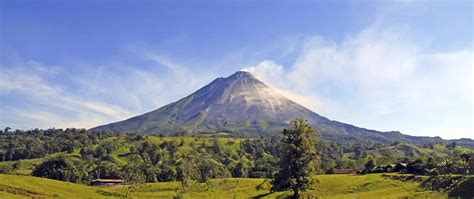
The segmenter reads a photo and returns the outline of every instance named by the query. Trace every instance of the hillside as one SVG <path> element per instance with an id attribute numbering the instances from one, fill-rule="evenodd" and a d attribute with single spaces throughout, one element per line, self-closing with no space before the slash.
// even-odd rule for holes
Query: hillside
<path id="1" fill-rule="evenodd" d="M 135 185 L 131 190 L 129 186 L 107 188 L 109 187 L 94 187 L 71 183 L 47 179 L 25 176 L 8 175 L 0 174 L 0 197 L 5 198 L 113 198 L 117 198 L 126 196 L 128 191 L 128 197 L 171 198 L 178 196 L 185 198 L 250 198 L 259 196 L 262 198 L 276 198 L 283 195 L 290 195 L 290 193 L 282 192 L 270 194 L 268 181 L 261 179 L 238 178 L 234 179 L 221 179 L 211 180 L 208 188 L 206 184 L 200 184 L 196 183 L 192 185 L 189 192 L 183 193 L 180 190 L 180 182 L 151 183 Z M 386 198 L 415 197 L 444 198 L 446 194 L 440 192 L 430 191 L 420 188 L 420 182 L 412 181 L 405 182 L 384 177 L 378 174 L 373 174 L 364 176 L 350 175 L 319 175 L 315 177 L 320 181 L 307 194 L 324 198 L 378 198 L 382 195 Z"/>

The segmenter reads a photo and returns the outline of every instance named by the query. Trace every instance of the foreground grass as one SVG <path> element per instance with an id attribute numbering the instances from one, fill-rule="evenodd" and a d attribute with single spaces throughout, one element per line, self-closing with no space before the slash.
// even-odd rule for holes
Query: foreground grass
<path id="1" fill-rule="evenodd" d="M 391 179 L 378 174 L 371 174 L 369 175 L 320 175 L 316 177 L 320 182 L 315 187 L 315 191 L 310 191 L 311 195 L 315 195 L 322 198 L 401 198 L 405 197 L 414 198 L 446 198 L 445 194 L 437 192 L 424 190 L 419 187 L 419 182 L 410 181 L 406 182 Z"/>
<path id="2" fill-rule="evenodd" d="M 269 193 L 270 184 L 268 180 L 262 179 L 236 178 L 211 180 L 210 184 L 203 184 L 195 183 L 190 185 L 188 192 L 182 192 L 179 182 L 150 183 L 137 185 L 117 187 L 94 187 L 46 179 L 28 176 L 6 175 L 0 175 L 0 198 L 102 198 L 117 198 L 121 197 L 140 198 L 172 198 L 178 196 L 184 198 L 276 198 L 283 196 L 289 196 L 292 192 Z M 446 198 L 445 194 L 439 192 L 427 191 L 419 188 L 419 182 L 404 182 L 384 177 L 379 174 L 371 174 L 369 175 L 319 175 L 315 177 L 319 182 L 311 190 L 304 193 L 307 196 L 316 196 L 319 198 L 398 198 L 402 197 L 415 198 Z"/>
<path id="3" fill-rule="evenodd" d="M 419 188 L 419 182 L 404 182 L 383 177 L 379 174 L 373 174 L 369 175 L 319 175 L 315 177 L 319 182 L 312 189 L 303 194 L 309 196 L 315 196 L 319 198 L 399 198 L 403 197 L 412 198 L 446 198 L 445 194 L 433 191 L 429 191 Z M 269 193 L 270 185 L 269 180 L 241 178 L 243 179 L 219 179 L 211 181 L 210 185 L 200 184 L 193 184 L 190 188 L 188 192 L 180 192 L 181 188 L 178 182 L 148 184 L 142 185 L 136 189 L 138 191 L 130 192 L 129 196 L 138 198 L 147 197 L 161 197 L 165 198 L 179 195 L 185 198 L 250 198 L 254 197 L 267 198 L 277 198 L 283 196 L 290 196 L 292 192 L 287 192 Z M 126 187 L 110 188 L 106 190 L 112 191 L 125 192 Z"/>
<path id="4" fill-rule="evenodd" d="M 43 178 L 39 178 L 30 176 L 10 175 L 0 175 L 0 198 L 69 198 L 102 198 L 103 196 L 102 192 L 99 188 L 83 185 L 47 179 Z"/>

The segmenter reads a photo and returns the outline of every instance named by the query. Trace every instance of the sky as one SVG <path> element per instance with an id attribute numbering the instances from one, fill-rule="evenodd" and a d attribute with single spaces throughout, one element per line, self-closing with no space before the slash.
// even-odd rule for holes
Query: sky
<path id="1" fill-rule="evenodd" d="M 9 127 L 16 129 L 49 128 L 86 128 L 117 121 L 148 112 L 185 97 L 218 77 L 226 77 L 239 70 L 248 71 L 287 97 L 328 118 L 362 127 L 384 131 L 396 130 L 406 134 L 422 136 L 439 136 L 443 138 L 474 138 L 473 78 L 474 74 L 474 3 L 470 1 L 424 1 L 408 0 L 386 1 L 248 1 L 142 1 L 120 0 L 50 1 L 0 0 L 0 128 Z"/>

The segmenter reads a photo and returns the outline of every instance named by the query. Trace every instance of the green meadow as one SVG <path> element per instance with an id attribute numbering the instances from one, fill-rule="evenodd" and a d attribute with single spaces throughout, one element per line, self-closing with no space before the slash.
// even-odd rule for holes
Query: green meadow
<path id="1" fill-rule="evenodd" d="M 264 179 L 235 178 L 219 179 L 214 179 L 207 183 L 192 183 L 186 192 L 182 191 L 181 186 L 179 182 L 146 183 L 142 184 L 127 185 L 115 187 L 96 187 L 30 176 L 12 175 L 0 174 L 0 198 L 122 198 L 126 197 L 131 198 L 278 198 L 282 196 L 290 196 L 291 192 L 285 192 L 269 193 L 270 184 L 268 180 Z M 405 181 L 394 180 L 386 176 L 379 174 L 371 174 L 367 175 L 319 175 L 315 176 L 318 183 L 312 186 L 312 189 L 304 193 L 302 196 L 324 198 L 447 198 L 445 193 L 427 190 L 420 187 L 420 182 L 416 181 Z"/>

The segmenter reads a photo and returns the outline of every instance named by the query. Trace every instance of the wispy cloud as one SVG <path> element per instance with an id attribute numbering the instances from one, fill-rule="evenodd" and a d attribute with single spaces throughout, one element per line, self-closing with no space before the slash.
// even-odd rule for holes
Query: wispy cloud
<path id="1" fill-rule="evenodd" d="M 471 137 L 473 116 L 472 107 L 472 70 L 474 54 L 471 49 L 464 49 L 446 52 L 430 52 L 426 50 L 410 37 L 409 29 L 393 27 L 389 28 L 382 28 L 376 24 L 356 34 L 349 36 L 341 42 L 336 42 L 317 36 L 305 38 L 301 50 L 294 63 L 286 68 L 270 60 L 266 60 L 254 66 L 244 68 L 266 82 L 290 94 L 289 97 L 319 113 L 334 119 L 380 130 L 401 130 L 406 133 L 422 135 L 441 135 L 445 137 Z M 306 96 L 301 99 L 292 96 Z"/>
<path id="2" fill-rule="evenodd" d="M 103 124 L 121 120 L 150 111 L 187 95 L 214 78 L 215 74 L 209 70 L 197 72 L 185 67 L 158 53 L 144 49 L 131 51 L 135 62 L 146 62 L 147 66 L 142 67 L 121 61 L 113 60 L 105 64 L 83 63 L 72 63 L 69 70 L 61 70 L 64 66 L 60 67 L 44 65 L 36 61 L 26 61 L 2 67 L 0 74 L 0 92 L 2 107 L 1 111 L 0 125 L 16 128 L 30 128 L 69 127 L 88 128 Z M 16 99 L 5 99 L 10 96 Z"/>
<path id="3" fill-rule="evenodd" d="M 26 128 L 48 128 L 52 127 L 59 128 L 73 128 L 71 127 L 80 128 L 84 128 L 90 126 L 94 126 L 100 124 L 106 123 L 107 119 L 100 115 L 91 114 L 86 111 L 78 111 L 73 114 L 75 114 L 73 118 L 65 116 L 64 114 L 60 114 L 49 111 L 43 111 L 33 110 L 33 111 L 14 108 L 8 108 L 8 114 L 12 114 L 16 117 L 13 121 L 10 125 L 17 125 L 18 129 L 25 125 L 24 120 L 29 121 L 28 124 L 29 126 Z"/>
<path id="4" fill-rule="evenodd" d="M 266 83 L 276 91 L 281 94 L 294 101 L 306 107 L 308 107 L 314 110 L 320 110 L 322 107 L 322 103 L 317 99 L 319 98 L 314 96 L 314 93 L 309 92 L 309 93 L 298 92 L 294 90 L 296 85 L 288 85 L 287 72 L 283 66 L 271 60 L 265 60 L 254 66 L 243 67 L 241 70 L 246 71 L 251 73 L 255 76 L 260 80 Z"/>
<path id="5" fill-rule="evenodd" d="M 2 104 L 2 123 L 6 120 L 16 117 L 24 117 L 33 120 L 41 121 L 41 127 L 51 127 L 49 125 L 53 125 L 57 127 L 88 127 L 99 124 L 94 118 L 99 117 L 117 119 L 125 117 L 131 113 L 118 106 L 92 100 L 83 97 L 73 92 L 68 91 L 60 85 L 47 81 L 48 76 L 62 75 L 60 73 L 33 61 L 27 61 L 24 65 L 5 68 L 0 71 L 0 93 L 4 95 L 9 94 L 18 96 L 16 102 L 24 101 L 13 108 L 12 105 Z M 41 112 L 42 109 L 57 110 L 72 112 L 72 114 L 64 115 L 59 115 L 47 112 Z M 85 118 L 89 118 L 88 122 L 77 122 L 79 123 L 70 122 L 78 119 L 81 115 Z M 24 110 L 19 110 L 20 107 L 30 107 L 35 104 L 37 105 L 32 108 L 39 112 Z M 28 119 L 23 121 L 28 124 Z M 21 127 L 27 124 L 22 124 Z"/>

